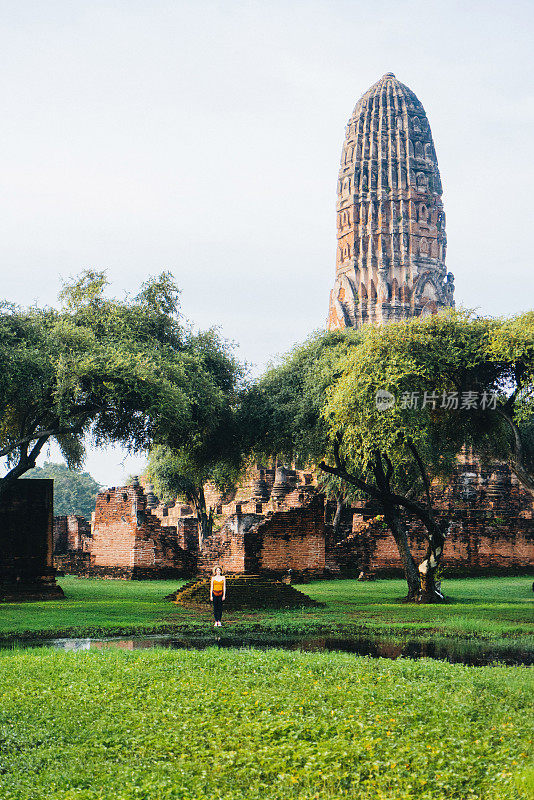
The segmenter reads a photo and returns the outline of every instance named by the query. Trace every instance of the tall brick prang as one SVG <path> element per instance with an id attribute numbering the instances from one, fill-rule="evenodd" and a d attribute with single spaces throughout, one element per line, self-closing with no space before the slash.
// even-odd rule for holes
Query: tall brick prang
<path id="1" fill-rule="evenodd" d="M 358 327 L 365 323 L 393 321 L 436 312 L 441 308 L 453 305 L 454 277 L 445 267 L 446 246 L 445 219 L 441 198 L 442 186 L 430 126 L 423 107 L 413 92 L 388 72 L 360 98 L 348 123 L 342 153 L 337 196 L 337 248 L 335 284 L 330 296 L 328 328 Z"/>

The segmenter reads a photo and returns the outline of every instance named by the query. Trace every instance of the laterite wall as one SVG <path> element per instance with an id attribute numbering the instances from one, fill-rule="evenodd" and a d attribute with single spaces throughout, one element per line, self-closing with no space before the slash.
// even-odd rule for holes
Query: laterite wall
<path id="1" fill-rule="evenodd" d="M 296 574 L 302 573 L 322 575 L 325 569 L 325 533 L 322 503 L 316 503 L 310 506 L 272 513 L 265 517 L 252 514 L 236 514 L 229 518 L 221 530 L 204 542 L 200 560 L 200 569 L 207 571 L 218 563 L 227 573 L 285 573 L 290 569 Z"/>
<path id="2" fill-rule="evenodd" d="M 450 574 L 492 574 L 526 572 L 534 567 L 534 522 L 530 519 L 479 509 L 471 510 L 466 509 L 442 513 L 451 522 L 450 531 L 445 543 L 443 565 Z M 364 522 L 361 517 L 355 516 L 353 534 L 344 542 L 329 545 L 328 564 L 331 571 L 338 569 L 342 572 L 354 573 L 360 570 L 381 575 L 402 572 L 402 565 L 394 539 L 383 523 Z M 417 562 L 423 560 L 426 550 L 426 543 L 418 522 L 408 522 L 410 547 Z"/>
<path id="3" fill-rule="evenodd" d="M 180 546 L 176 526 L 162 527 L 160 521 L 146 506 L 146 497 L 142 488 L 129 486 L 105 490 L 97 495 L 92 531 L 90 571 L 96 575 L 108 575 L 112 577 L 158 577 L 190 573 L 192 560 Z"/>
<path id="4" fill-rule="evenodd" d="M 325 529 L 322 504 L 317 503 L 310 506 L 274 513 L 258 526 L 247 541 L 249 571 L 254 571 L 254 560 L 258 565 L 259 571 L 281 573 L 290 569 L 295 573 L 306 573 L 322 575 L 325 569 Z"/>

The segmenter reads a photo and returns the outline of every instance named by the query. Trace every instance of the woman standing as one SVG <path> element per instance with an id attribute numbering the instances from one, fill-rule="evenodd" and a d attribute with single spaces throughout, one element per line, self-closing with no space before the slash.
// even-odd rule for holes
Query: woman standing
<path id="1" fill-rule="evenodd" d="M 215 621 L 214 627 L 221 627 L 222 608 L 222 604 L 225 599 L 226 593 L 226 579 L 220 566 L 216 566 L 213 571 L 213 577 L 211 578 L 210 591 L 210 599 L 213 603 L 213 609 Z"/>

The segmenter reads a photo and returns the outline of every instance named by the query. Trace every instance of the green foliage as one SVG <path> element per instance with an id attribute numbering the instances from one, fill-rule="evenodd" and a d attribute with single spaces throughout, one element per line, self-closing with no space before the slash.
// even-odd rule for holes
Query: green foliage
<path id="1" fill-rule="evenodd" d="M 422 459 L 430 478 L 450 474 L 461 446 L 479 439 L 483 426 L 476 412 L 441 408 L 443 393 L 480 390 L 481 372 L 485 366 L 488 332 L 493 325 L 492 321 L 475 319 L 456 312 L 379 327 L 365 326 L 359 344 L 348 356 L 343 365 L 343 376 L 330 389 L 324 415 L 329 422 L 331 441 L 337 434 L 342 433 L 342 452 L 349 464 L 359 475 L 368 478 L 372 472 L 377 450 L 388 456 L 394 468 L 393 482 L 399 492 L 418 487 L 418 493 L 422 492 L 421 473 L 409 444 L 414 445 Z M 375 399 L 379 390 L 387 390 L 397 399 L 389 410 L 379 410 Z M 418 407 L 403 406 L 402 397 L 414 394 L 418 399 Z M 422 407 L 425 394 L 436 399 Z M 489 391 L 498 388 L 492 380 L 485 388 Z"/>
<path id="2" fill-rule="evenodd" d="M 359 345 L 347 355 L 342 378 L 331 387 L 324 414 L 330 426 L 331 439 L 341 432 L 343 441 L 342 449 L 351 464 L 366 476 L 378 449 L 388 455 L 395 468 L 395 484 L 405 490 L 420 483 L 420 473 L 408 444 L 414 443 L 431 478 L 449 474 L 462 445 L 472 445 L 480 455 L 489 459 L 513 457 L 515 449 L 511 430 L 515 424 L 521 427 L 525 460 L 533 460 L 534 334 L 533 313 L 503 321 L 476 317 L 469 313 L 451 310 L 432 317 L 379 327 L 368 326 L 363 330 Z M 388 390 L 397 401 L 389 410 L 378 410 L 375 400 L 378 390 Z M 464 392 L 475 392 L 477 399 L 477 408 L 462 408 L 461 398 Z M 450 409 L 444 406 L 443 396 L 454 392 L 459 396 L 459 407 Z M 398 401 L 413 392 L 420 399 L 416 408 Z M 496 408 L 490 403 L 483 408 L 480 399 L 492 395 L 499 397 Z M 425 395 L 436 399 L 422 408 Z"/>
<path id="3" fill-rule="evenodd" d="M 59 299 L 64 302 L 65 307 L 69 309 L 77 309 L 88 304 L 94 307 L 104 302 L 104 290 L 109 284 L 104 271 L 85 270 L 78 277 L 64 283 L 61 291 L 59 295 Z"/>
<path id="4" fill-rule="evenodd" d="M 251 391 L 251 403 L 257 411 L 257 453 L 315 464 L 332 456 L 333 443 L 341 433 L 343 455 L 361 477 L 368 477 L 377 449 L 389 456 L 395 468 L 395 485 L 402 490 L 422 489 L 420 473 L 408 443 L 417 447 L 431 478 L 448 474 L 462 445 L 472 445 L 489 458 L 509 458 L 512 446 L 509 422 L 502 415 L 508 408 L 514 421 L 521 426 L 526 458 L 534 462 L 534 312 L 504 321 L 478 317 L 468 312 L 450 310 L 431 317 L 382 326 L 365 326 L 357 331 L 349 330 L 315 334 L 309 341 L 293 349 L 278 366 L 268 371 Z M 462 392 L 498 394 L 498 408 L 461 409 Z M 377 410 L 376 395 L 379 390 L 389 390 L 398 400 L 390 410 Z M 442 408 L 443 393 L 457 392 L 460 401 L 458 409 Z M 402 407 L 401 397 L 413 393 L 419 397 L 418 408 Z M 421 407 L 425 392 L 436 401 Z"/>
<path id="5" fill-rule="evenodd" d="M 179 311 L 179 291 L 174 283 L 172 276 L 170 272 L 164 272 L 155 279 L 144 282 L 136 299 L 142 307 L 146 308 L 149 312 L 155 310 L 164 317 L 177 315 Z"/>
<path id="6" fill-rule="evenodd" d="M 194 349 L 200 354 L 216 388 L 204 410 L 209 416 L 205 424 L 201 425 L 184 447 L 172 437 L 150 451 L 147 473 L 159 496 L 167 501 L 182 496 L 195 507 L 199 521 L 200 537 L 210 534 L 213 517 L 213 509 L 207 510 L 204 492 L 205 484 L 210 483 L 222 491 L 234 488 L 244 467 L 249 436 L 249 422 L 243 412 L 243 388 L 244 369 L 234 358 L 226 343 L 212 330 L 194 337 Z"/>
<path id="7" fill-rule="evenodd" d="M 473 446 L 482 461 L 509 460 L 522 483 L 534 492 L 534 313 L 506 320 L 479 318 L 468 312 L 450 310 L 431 317 L 382 326 L 368 325 L 359 330 L 317 334 L 301 346 L 293 349 L 278 367 L 269 370 L 250 391 L 250 403 L 256 416 L 255 456 L 296 460 L 302 466 L 324 462 L 335 467 L 336 446 L 346 471 L 360 482 L 356 487 L 337 476 L 322 477 L 321 486 L 327 495 L 346 500 L 369 495 L 361 483 L 375 488 L 380 476 L 376 458 L 380 458 L 386 477 L 381 496 L 396 508 L 401 497 L 407 502 L 424 498 L 427 481 L 450 477 L 462 446 Z M 376 398 L 380 391 L 390 392 L 397 400 L 388 410 L 377 407 Z M 477 408 L 461 408 L 464 392 L 473 392 L 477 399 Z M 458 407 L 447 407 L 446 399 L 456 392 Z M 418 398 L 417 406 L 404 399 L 412 395 Z M 490 400 L 495 395 L 499 399 L 495 408 Z"/>
<path id="8" fill-rule="evenodd" d="M 228 393 L 241 369 L 227 347 L 213 331 L 194 335 L 180 320 L 177 291 L 168 272 L 146 282 L 136 298 L 119 300 L 105 296 L 105 274 L 88 271 L 64 286 L 62 294 L 62 309 L 22 309 L 4 304 L 0 318 L 0 456 L 7 458 L 13 480 L 32 467 L 44 444 L 51 438 L 57 441 L 69 467 L 79 466 L 83 461 L 84 443 L 89 435 L 97 446 L 117 441 L 132 451 L 142 451 L 160 443 L 200 448 L 216 436 L 228 411 Z"/>
<path id="9" fill-rule="evenodd" d="M 250 387 L 243 400 L 243 415 L 247 420 L 245 427 L 249 430 L 249 447 L 257 461 L 278 459 L 287 463 L 296 462 L 299 467 L 315 466 L 329 449 L 329 431 L 322 414 L 328 391 L 342 375 L 344 360 L 360 341 L 360 332 L 350 329 L 337 331 L 315 333 L 302 345 L 294 348 L 284 357 L 279 365 L 271 367 L 257 383 Z M 339 497 L 349 501 L 360 494 L 336 478 L 324 475 L 320 479 L 320 487 L 328 497 Z"/>
<path id="10" fill-rule="evenodd" d="M 80 515 L 90 520 L 95 507 L 96 496 L 101 486 L 86 472 L 81 472 L 69 469 L 66 465 L 49 462 L 45 462 L 42 467 L 36 467 L 30 470 L 25 474 L 24 478 L 35 479 L 54 479 L 54 515 L 59 516 L 74 514 Z"/>
<path id="11" fill-rule="evenodd" d="M 182 497 L 196 505 L 200 502 L 201 489 L 208 482 L 213 483 L 221 492 L 234 487 L 241 471 L 241 466 L 239 448 L 220 451 L 201 448 L 202 452 L 188 448 L 173 449 L 162 446 L 151 449 L 147 470 L 147 475 L 154 485 L 157 494 L 162 500 L 167 501 Z"/>
<path id="12" fill-rule="evenodd" d="M 296 587 L 325 606 L 289 611 L 272 610 L 232 612 L 231 623 L 233 632 L 316 634 L 328 632 L 343 635 L 367 634 L 458 637 L 471 641 L 494 640 L 505 636 L 507 641 L 523 641 L 534 633 L 532 618 L 532 577 L 447 579 L 448 604 L 437 606 L 411 605 L 400 602 L 406 588 L 401 580 L 379 580 L 371 582 L 359 582 L 353 579 L 316 581 Z M 181 585 L 179 581 L 117 581 L 66 577 L 58 579 L 67 597 L 60 601 L 1 604 L 0 636 L 19 635 L 25 632 L 48 632 L 55 635 L 68 632 L 71 636 L 103 635 L 115 632 L 134 633 L 177 629 L 185 633 L 204 631 L 213 622 L 210 612 L 194 612 L 163 599 Z"/>
<path id="13" fill-rule="evenodd" d="M 257 456 L 266 458 L 277 456 L 287 460 L 300 462 L 302 466 L 319 461 L 328 445 L 328 431 L 322 419 L 322 410 L 325 403 L 327 390 L 339 379 L 343 370 L 343 361 L 360 340 L 360 333 L 350 329 L 315 334 L 304 344 L 294 348 L 282 361 L 280 365 L 271 368 L 251 390 L 248 400 L 251 415 L 256 417 L 254 427 L 256 433 L 255 452 Z"/>
<path id="14" fill-rule="evenodd" d="M 357 658 L 349 654 L 210 649 L 206 651 L 161 651 L 64 653 L 28 651 L 0 653 L 0 680 L 4 688 L 0 716 L 2 748 L 2 796 L 8 800 L 64 798 L 119 800 L 178 798 L 201 800 L 222 797 L 237 800 L 332 800 L 344 797 L 383 800 L 518 800 L 532 756 L 531 732 L 534 721 L 532 670 L 500 667 L 471 668 L 440 662 Z"/>

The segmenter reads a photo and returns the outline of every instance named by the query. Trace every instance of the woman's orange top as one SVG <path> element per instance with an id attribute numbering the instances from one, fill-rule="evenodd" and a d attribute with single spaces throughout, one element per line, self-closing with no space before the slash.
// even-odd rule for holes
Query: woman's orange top
<path id="1" fill-rule="evenodd" d="M 213 588 L 212 586 L 214 596 L 222 596 L 223 592 L 224 583 L 224 579 L 221 577 L 218 578 L 216 576 L 213 580 Z"/>

